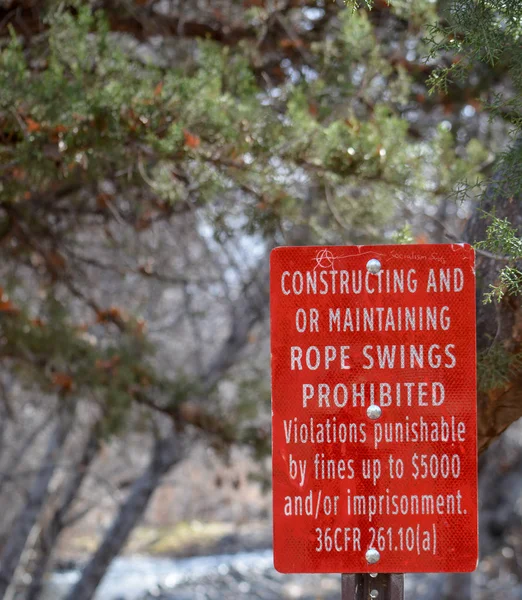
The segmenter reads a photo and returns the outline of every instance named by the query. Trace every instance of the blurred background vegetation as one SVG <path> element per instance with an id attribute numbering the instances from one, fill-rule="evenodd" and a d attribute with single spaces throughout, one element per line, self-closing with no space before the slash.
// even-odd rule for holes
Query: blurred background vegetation
<path id="1" fill-rule="evenodd" d="M 522 270 L 522 145 L 518 139 L 522 121 L 522 2 L 399 0 L 362 3 L 327 0 L 108 0 L 74 1 L 0 0 L 0 478 L 0 599 L 134 600 L 140 598 L 338 598 L 340 581 L 332 577 L 284 578 L 271 570 L 270 545 L 269 446 L 268 253 L 279 244 L 420 243 L 466 241 L 477 244 L 479 375 L 479 445 L 482 452 L 522 415 Z M 514 425 L 481 456 L 481 562 L 474 576 L 420 576 L 407 579 L 407 591 L 414 598 L 522 598 L 522 426 Z M 195 554 L 210 555 L 205 559 L 171 560 Z"/>

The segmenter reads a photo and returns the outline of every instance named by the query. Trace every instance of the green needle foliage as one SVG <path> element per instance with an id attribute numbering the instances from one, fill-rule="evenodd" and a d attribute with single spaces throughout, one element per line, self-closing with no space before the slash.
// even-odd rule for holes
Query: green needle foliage
<path id="1" fill-rule="evenodd" d="M 496 343 L 492 343 L 488 349 L 480 352 L 477 358 L 478 366 L 478 386 L 480 391 L 487 392 L 504 387 L 514 375 L 519 375 L 522 371 L 522 353 L 513 354 L 506 351 L 502 344 Z"/>
<path id="2" fill-rule="evenodd" d="M 511 202 L 520 204 L 522 195 L 522 146 L 520 142 L 522 125 L 522 52 L 521 48 L 522 24 L 522 2 L 515 0 L 492 2 L 488 0 L 461 0 L 445 2 L 442 21 L 429 26 L 430 35 L 428 39 L 431 47 L 431 60 L 445 55 L 449 64 L 434 70 L 429 79 L 432 89 L 447 93 L 452 86 L 469 85 L 473 80 L 475 90 L 482 90 L 481 100 L 493 119 L 501 118 L 510 124 L 513 143 L 500 155 L 495 177 L 485 179 L 478 185 L 492 202 L 509 198 Z M 513 222 L 488 214 L 491 223 L 488 228 L 486 240 L 481 241 L 477 247 L 498 255 L 500 260 L 507 264 L 500 270 L 498 282 L 485 297 L 485 302 L 499 301 L 507 294 L 519 294 L 522 290 L 522 272 L 515 263 L 522 258 L 520 228 Z M 475 194 L 478 187 L 467 180 L 460 189 L 463 196 L 472 190 Z"/>
<path id="3" fill-rule="evenodd" d="M 499 285 L 491 285 L 491 291 L 487 293 L 484 300 L 486 303 L 495 300 L 498 302 L 506 295 L 515 295 L 522 292 L 522 271 L 516 266 L 516 262 L 522 259 L 522 239 L 517 233 L 517 231 L 507 218 L 501 219 L 492 215 L 485 215 L 490 217 L 491 222 L 486 231 L 486 239 L 477 244 L 477 248 L 484 249 L 497 255 L 498 259 L 509 263 L 502 268 L 499 274 Z"/>
<path id="4" fill-rule="evenodd" d="M 218 244 L 250 235 L 269 246 L 304 224 L 313 243 L 359 243 L 389 239 L 404 223 L 404 213 L 449 196 L 460 180 L 477 176 L 485 151 L 475 138 L 460 148 L 444 126 L 416 132 L 403 114 L 413 106 L 422 111 L 425 72 L 416 64 L 397 58 L 372 21 L 372 13 L 364 9 L 337 11 L 326 32 L 303 40 L 293 35 L 290 21 L 282 20 L 274 47 L 279 56 L 275 66 L 263 67 L 263 47 L 269 36 L 259 37 L 275 18 L 259 3 L 243 14 L 245 31 L 255 31 L 254 39 L 227 45 L 208 39 L 188 40 L 171 61 L 145 53 L 130 33 L 112 28 L 115 16 L 88 2 L 51 2 L 38 34 L 30 37 L 12 26 L 0 49 L 0 232 L 6 251 L 4 288 L 9 291 L 0 322 L 6 357 L 33 382 L 40 381 L 72 398 L 93 394 L 106 413 L 110 431 L 126 425 L 126 409 L 145 396 L 162 394 L 178 406 L 199 386 L 185 372 L 158 373 L 155 369 L 155 349 L 139 316 L 122 309 L 125 299 L 116 297 L 110 307 L 92 297 L 97 282 L 85 280 L 85 260 L 96 267 L 99 252 L 120 251 L 131 264 L 134 258 L 120 243 L 125 228 L 131 237 L 147 236 L 157 223 L 173 223 L 189 214 L 207 226 Z M 398 31 L 396 45 L 419 44 L 426 24 L 436 16 L 431 1 L 397 2 L 383 9 Z M 79 260 L 78 238 L 92 236 L 93 256 Z M 401 26 L 407 17 L 413 24 L 411 31 Z M 330 15 L 328 3 L 320 3 L 326 16 Z M 134 269 L 148 277 L 148 267 Z M 412 239 L 406 229 L 399 239 Z"/>

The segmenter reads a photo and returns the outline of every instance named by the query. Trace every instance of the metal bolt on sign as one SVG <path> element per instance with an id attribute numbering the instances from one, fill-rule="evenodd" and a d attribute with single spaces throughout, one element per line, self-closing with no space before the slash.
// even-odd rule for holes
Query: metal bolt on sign
<path id="1" fill-rule="evenodd" d="M 373 274 L 376 274 L 380 272 L 381 268 L 381 262 L 377 259 L 370 259 L 367 263 L 366 267 L 369 272 Z"/>
<path id="2" fill-rule="evenodd" d="M 382 411 L 381 407 L 377 405 L 370 405 L 367 410 L 367 415 L 369 419 L 375 420 L 381 417 Z"/>

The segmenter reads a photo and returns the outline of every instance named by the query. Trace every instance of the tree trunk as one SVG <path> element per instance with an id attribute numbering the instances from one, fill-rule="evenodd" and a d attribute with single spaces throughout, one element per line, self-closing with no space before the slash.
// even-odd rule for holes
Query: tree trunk
<path id="1" fill-rule="evenodd" d="M 97 550 L 83 571 L 80 579 L 70 591 L 65 600 L 90 600 L 114 558 L 120 553 L 133 529 L 143 517 L 149 501 L 165 474 L 183 458 L 177 436 L 171 435 L 170 437 L 156 440 L 150 463 L 143 473 L 133 484 L 127 497 Z M 252 328 L 263 319 L 268 309 L 268 294 L 269 280 L 268 261 L 263 259 L 259 269 L 253 269 L 254 275 L 233 307 L 229 334 L 215 354 L 203 373 L 199 374 L 203 392 L 198 401 L 202 404 L 207 398 L 207 394 L 220 380 L 232 365 L 247 344 Z"/>
<path id="2" fill-rule="evenodd" d="M 48 496 L 50 483 L 55 471 L 59 457 L 71 428 L 72 420 L 72 414 L 66 406 L 61 406 L 55 428 L 50 437 L 47 448 L 34 481 L 29 491 L 27 502 L 20 512 L 14 523 L 0 558 L 0 600 L 4 598 L 13 579 L 25 546 L 33 528 L 37 522 L 41 511 Z"/>
<path id="3" fill-rule="evenodd" d="M 133 484 L 127 498 L 120 508 L 119 512 L 97 550 L 83 571 L 80 579 L 67 595 L 66 600 L 90 600 L 94 594 L 112 561 L 122 550 L 131 532 L 143 516 L 152 495 L 161 482 L 162 478 L 181 458 L 177 438 L 170 437 L 166 439 L 157 440 L 154 447 L 151 460 L 145 471 Z"/>
<path id="4" fill-rule="evenodd" d="M 493 343 L 501 345 L 505 351 L 512 355 L 522 351 L 522 296 L 505 296 L 500 303 L 483 304 L 484 293 L 490 290 L 490 285 L 497 282 L 500 269 L 507 263 L 483 253 L 478 253 L 476 261 L 477 283 L 477 340 L 479 352 L 489 349 Z M 509 375 L 509 381 L 501 387 L 493 390 L 479 390 L 478 399 L 478 447 L 481 452 L 512 423 L 522 417 L 522 372 L 514 370 Z M 483 213 L 493 213 L 500 218 L 507 218 L 522 235 L 522 213 L 520 209 L 521 198 L 511 198 L 508 193 L 503 194 L 499 193 L 499 183 L 505 175 L 501 169 L 495 181 L 478 207 L 483 211 L 475 210 L 466 228 L 465 239 L 472 243 L 485 239 L 486 229 L 490 221 Z"/>
<path id="5" fill-rule="evenodd" d="M 74 466 L 72 476 L 68 478 L 60 503 L 54 511 L 48 522 L 43 526 L 35 546 L 37 555 L 27 570 L 30 576 L 30 584 L 24 600 L 38 600 L 42 591 L 43 579 L 46 573 L 58 539 L 67 523 L 67 516 L 78 495 L 80 488 L 99 449 L 99 433 L 98 426 L 94 425 L 79 460 Z"/>

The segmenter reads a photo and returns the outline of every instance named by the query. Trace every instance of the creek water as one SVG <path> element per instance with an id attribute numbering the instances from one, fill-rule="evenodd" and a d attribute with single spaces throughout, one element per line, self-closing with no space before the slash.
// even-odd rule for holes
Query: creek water
<path id="1" fill-rule="evenodd" d="M 114 560 L 96 595 L 94 600 L 137 600 L 149 592 L 156 593 L 160 590 L 174 590 L 177 585 L 186 581 L 200 579 L 213 574 L 233 569 L 242 572 L 250 570 L 269 570 L 273 564 L 273 555 L 271 550 L 254 552 L 178 559 L 159 558 L 147 556 L 124 556 Z M 43 600 L 61 600 L 70 588 L 78 579 L 80 574 L 78 569 L 53 574 L 48 583 Z"/>

